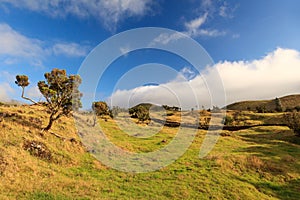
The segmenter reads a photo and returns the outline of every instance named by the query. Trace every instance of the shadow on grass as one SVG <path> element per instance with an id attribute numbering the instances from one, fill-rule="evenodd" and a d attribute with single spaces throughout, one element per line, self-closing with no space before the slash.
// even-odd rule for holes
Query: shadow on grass
<path id="1" fill-rule="evenodd" d="M 284 199 L 297 200 L 299 199 L 300 191 L 300 179 L 293 179 L 285 182 L 281 184 L 279 184 L 265 180 L 260 180 L 256 181 L 247 179 L 239 176 L 235 176 L 234 178 L 243 182 L 246 182 L 252 185 L 259 191 L 267 195 L 278 198 L 279 199 Z"/>
<path id="2" fill-rule="evenodd" d="M 296 136 L 291 130 L 271 130 L 256 128 L 254 133 L 240 134 L 241 139 L 245 141 L 249 142 L 255 145 L 256 146 L 251 146 L 244 149 L 240 151 L 247 152 L 251 152 L 249 153 L 255 152 L 259 154 L 263 154 L 263 155 L 268 157 L 273 156 L 282 156 L 286 154 L 292 154 L 292 156 L 300 156 L 300 137 Z"/>
<path id="3" fill-rule="evenodd" d="M 38 118 L 34 117 L 27 117 L 20 115 L 17 113 L 5 113 L 4 118 L 5 119 L 12 122 L 25 126 L 29 127 L 30 128 L 41 129 L 42 125 L 42 120 Z"/>
<path id="4" fill-rule="evenodd" d="M 260 191 L 268 195 L 275 196 L 280 199 L 299 199 L 300 193 L 300 137 L 296 136 L 291 130 L 285 129 L 278 130 L 270 127 L 269 129 L 265 128 L 259 128 L 251 129 L 256 132 L 242 133 L 239 135 L 241 139 L 251 143 L 252 145 L 236 150 L 239 152 L 245 152 L 257 155 L 257 156 L 261 157 L 265 164 L 265 173 L 271 174 L 271 178 L 266 179 L 262 178 L 257 181 L 240 177 L 235 177 L 238 179 L 249 183 L 255 186 Z M 281 176 L 283 181 L 273 181 L 273 178 L 280 179 Z"/>

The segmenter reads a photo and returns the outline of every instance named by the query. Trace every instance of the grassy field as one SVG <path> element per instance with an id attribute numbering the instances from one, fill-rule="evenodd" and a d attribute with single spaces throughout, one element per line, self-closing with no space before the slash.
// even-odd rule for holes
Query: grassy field
<path id="1" fill-rule="evenodd" d="M 224 131 L 215 147 L 205 159 L 199 159 L 199 152 L 200 147 L 206 134 L 205 130 L 198 130 L 194 141 L 187 151 L 175 162 L 157 171 L 146 173 L 127 173 L 118 171 L 105 166 L 88 153 L 86 148 L 82 145 L 72 118 L 63 118 L 54 124 L 52 131 L 67 138 L 76 138 L 71 141 L 64 141 L 49 133 L 40 133 L 40 128 L 47 123 L 47 115 L 43 107 L 37 106 L 8 106 L 1 105 L 0 110 L 0 143 L 0 199 L 298 199 L 300 195 L 300 138 L 295 136 L 293 132 L 286 127 L 260 127 L 234 132 Z M 172 141 L 178 129 L 163 127 L 159 133 L 147 138 L 132 137 L 121 131 L 117 123 L 110 119 L 105 120 L 99 118 L 98 122 L 107 136 L 115 144 L 127 150 L 138 152 L 150 152 L 158 149 Z M 258 114 L 250 112 L 243 112 L 239 117 L 239 123 L 263 123 L 276 119 L 280 119 L 280 114 Z M 234 111 L 230 115 L 235 116 Z"/>

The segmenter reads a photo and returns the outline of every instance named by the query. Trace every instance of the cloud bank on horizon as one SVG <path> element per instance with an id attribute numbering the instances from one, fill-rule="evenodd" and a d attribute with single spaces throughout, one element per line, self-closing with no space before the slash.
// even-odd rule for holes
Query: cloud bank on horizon
<path id="1" fill-rule="evenodd" d="M 231 62 L 227 61 L 219 62 L 212 66 L 209 66 L 198 75 L 190 80 L 179 78 L 169 82 L 155 86 L 142 86 L 127 90 L 116 90 L 108 99 L 108 103 L 116 106 L 125 107 L 132 106 L 144 102 L 148 102 L 161 105 L 164 104 L 181 106 L 185 109 L 195 108 L 195 104 L 194 95 L 198 98 L 199 106 L 203 106 L 209 108 L 216 105 L 211 105 L 211 96 L 205 83 L 211 83 L 214 88 L 213 82 L 219 74 L 223 83 L 228 104 L 244 100 L 270 99 L 286 95 L 299 93 L 300 83 L 299 84 L 300 64 L 300 52 L 292 49 L 277 48 L 260 59 L 249 61 L 237 61 Z M 217 103 L 223 97 L 215 97 Z M 179 104 L 178 97 L 183 101 Z M 225 106 L 218 103 L 217 106 Z M 194 90 L 193 95 L 190 88 Z"/>

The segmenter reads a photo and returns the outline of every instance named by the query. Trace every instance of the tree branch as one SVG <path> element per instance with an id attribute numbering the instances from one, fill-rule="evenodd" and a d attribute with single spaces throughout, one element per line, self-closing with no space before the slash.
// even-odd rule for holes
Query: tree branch
<path id="1" fill-rule="evenodd" d="M 23 99 L 31 101 L 34 105 L 35 104 L 38 103 L 33 100 L 29 98 L 24 96 L 24 92 L 25 88 L 23 86 L 22 89 L 22 95 L 21 96 Z"/>

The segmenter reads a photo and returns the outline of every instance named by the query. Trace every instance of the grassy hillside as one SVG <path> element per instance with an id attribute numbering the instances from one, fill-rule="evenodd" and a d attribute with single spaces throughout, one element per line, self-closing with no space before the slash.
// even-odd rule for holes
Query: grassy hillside
<path id="1" fill-rule="evenodd" d="M 232 110 L 250 110 L 255 111 L 257 107 L 265 107 L 266 111 L 275 111 L 276 107 L 275 99 L 271 99 L 273 100 L 266 100 L 252 101 L 248 101 L 238 102 L 231 104 L 227 106 L 227 109 Z M 279 98 L 281 103 L 284 110 L 288 108 L 295 108 L 296 106 L 300 106 L 300 95 L 291 95 L 287 96 Z"/>
<path id="2" fill-rule="evenodd" d="M 52 131 L 67 138 L 76 138 L 71 141 L 64 141 L 48 133 L 40 134 L 40 127 L 47 123 L 47 114 L 42 106 L 8 106 L 1 105 L 0 113 L 0 199 L 298 199 L 300 192 L 300 138 L 295 136 L 287 127 L 263 127 L 234 132 L 224 131 L 212 152 L 204 159 L 199 159 L 199 150 L 207 131 L 199 130 L 193 143 L 183 156 L 169 166 L 154 172 L 137 174 L 121 172 L 104 166 L 89 154 L 82 145 L 75 129 L 73 119 L 64 117 L 54 124 Z M 149 152 L 160 148 L 170 143 L 177 132 L 177 128 L 164 127 L 159 133 L 149 138 L 142 138 L 132 137 L 121 131 L 118 125 L 112 119 L 104 120 L 99 118 L 98 122 L 109 139 L 117 145 L 128 150 L 138 152 Z M 251 123 L 264 121 L 267 115 L 244 112 L 243 117 Z"/>

